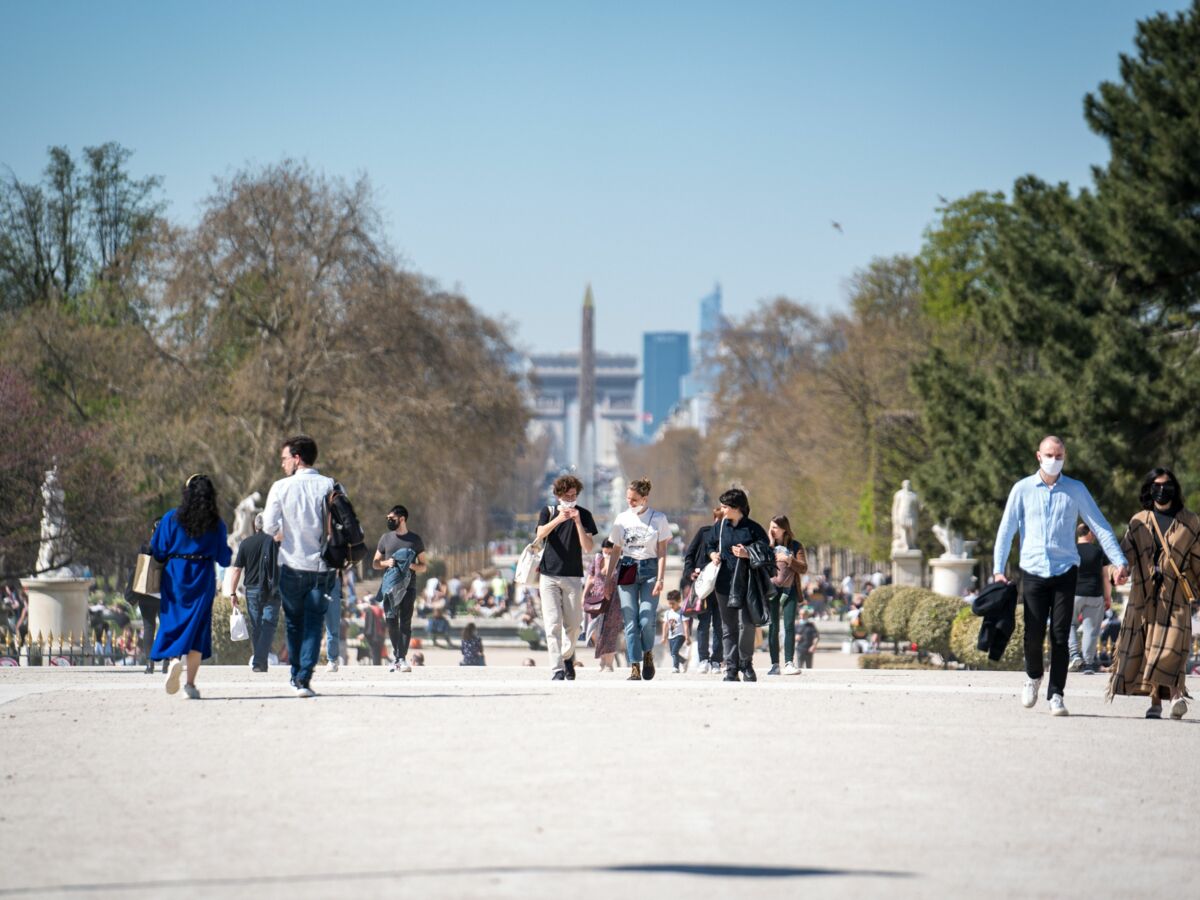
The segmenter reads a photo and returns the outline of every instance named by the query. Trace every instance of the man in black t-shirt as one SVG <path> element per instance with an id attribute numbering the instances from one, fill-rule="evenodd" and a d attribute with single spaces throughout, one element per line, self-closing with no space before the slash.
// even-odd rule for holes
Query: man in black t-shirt
<path id="1" fill-rule="evenodd" d="M 1107 576 L 1105 551 L 1097 544 L 1094 534 L 1084 522 L 1077 526 L 1077 548 L 1080 558 L 1076 580 L 1073 617 L 1068 638 L 1071 671 L 1083 670 L 1085 674 L 1093 674 L 1098 671 L 1097 650 L 1101 622 L 1105 610 L 1111 606 L 1111 582 Z M 1082 618 L 1082 648 L 1077 633 Z"/>
<path id="2" fill-rule="evenodd" d="M 593 551 L 593 537 L 598 531 L 591 512 L 577 505 L 578 494 L 583 488 L 582 481 L 571 475 L 564 475 L 555 480 L 552 489 L 558 503 L 553 507 L 544 507 L 539 515 L 536 539 L 546 541 L 540 567 L 539 591 L 553 680 L 574 680 L 574 654 L 582 620 L 583 554 Z"/>
<path id="3" fill-rule="evenodd" d="M 426 548 L 421 537 L 407 528 L 408 512 L 405 506 L 395 505 L 387 515 L 388 531 L 381 535 L 373 561 L 373 567 L 377 570 L 388 569 L 396 563 L 391 557 L 394 552 L 403 547 L 410 547 L 417 556 L 410 567 L 414 575 L 427 570 Z M 388 672 L 412 672 L 407 657 L 412 635 L 412 619 L 416 595 L 416 577 L 410 580 L 408 588 L 399 606 L 388 612 L 387 625 L 395 656 Z"/>
<path id="4" fill-rule="evenodd" d="M 276 540 L 262 530 L 263 517 L 259 513 L 254 520 L 254 534 L 240 542 L 231 571 L 230 592 L 235 606 L 239 580 L 243 581 L 246 595 L 247 615 L 252 647 L 252 669 L 256 672 L 267 672 L 268 658 L 274 639 L 282 600 L 275 590 L 278 547 Z"/>

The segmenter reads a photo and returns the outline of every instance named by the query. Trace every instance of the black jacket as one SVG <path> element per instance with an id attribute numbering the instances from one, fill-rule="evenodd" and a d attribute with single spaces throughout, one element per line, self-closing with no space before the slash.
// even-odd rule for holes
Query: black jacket
<path id="1" fill-rule="evenodd" d="M 993 582 L 982 590 L 972 602 L 972 611 L 983 618 L 976 647 L 986 653 L 991 661 L 998 661 L 1002 656 L 1015 629 L 1015 620 L 1018 592 L 1016 586 L 1010 583 Z"/>
<path id="2" fill-rule="evenodd" d="M 688 545 L 683 558 L 683 571 L 680 586 L 681 593 L 692 583 L 691 574 L 694 569 L 703 569 L 709 561 L 705 552 L 708 537 L 712 530 L 712 526 L 702 526 L 696 533 Z"/>
<path id="3" fill-rule="evenodd" d="M 733 577 L 738 559 L 732 552 L 732 547 L 739 544 L 746 545 L 760 543 L 765 553 L 770 554 L 769 538 L 762 526 L 748 517 L 743 517 L 736 526 L 725 518 L 709 529 L 705 552 L 707 562 L 707 555 L 720 549 L 721 559 L 721 566 L 716 584 L 716 593 L 727 595 L 731 594 Z M 770 568 L 772 575 L 774 571 L 773 564 Z"/>

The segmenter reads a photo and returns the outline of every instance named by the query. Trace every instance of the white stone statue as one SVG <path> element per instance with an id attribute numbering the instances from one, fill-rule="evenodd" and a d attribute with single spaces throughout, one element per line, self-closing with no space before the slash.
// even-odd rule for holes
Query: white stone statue
<path id="1" fill-rule="evenodd" d="M 71 552 L 65 514 L 65 496 L 60 484 L 56 466 L 46 472 L 41 488 L 43 503 L 43 513 L 40 526 L 40 542 L 36 570 L 39 578 L 77 578 L 76 572 L 64 565 L 71 558 Z"/>
<path id="2" fill-rule="evenodd" d="M 962 534 L 951 527 L 951 520 L 947 519 L 944 523 L 934 525 L 932 531 L 945 550 L 940 558 L 947 559 L 959 559 L 966 558 L 967 554 Z"/>
<path id="3" fill-rule="evenodd" d="M 261 498 L 261 494 L 256 491 L 241 500 L 235 509 L 234 524 L 228 538 L 229 545 L 235 550 L 239 543 L 254 534 L 254 523 L 255 515 L 261 511 L 257 505 Z"/>
<path id="4" fill-rule="evenodd" d="M 917 533 L 920 502 L 917 493 L 912 490 L 910 481 L 906 479 L 902 483 L 901 489 L 894 494 L 891 512 L 892 530 L 892 552 L 917 550 Z"/>

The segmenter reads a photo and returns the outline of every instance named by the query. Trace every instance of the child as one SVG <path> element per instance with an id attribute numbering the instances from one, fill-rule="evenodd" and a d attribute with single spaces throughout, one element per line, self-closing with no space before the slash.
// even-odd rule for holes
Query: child
<path id="1" fill-rule="evenodd" d="M 813 613 L 811 607 L 805 606 L 800 611 L 801 620 L 796 627 L 797 636 L 796 653 L 796 664 L 798 668 L 813 668 L 813 652 L 819 644 L 819 633 L 812 619 Z"/>
<path id="2" fill-rule="evenodd" d="M 691 625 L 690 620 L 683 616 L 681 610 L 681 595 L 679 590 L 670 590 L 667 596 L 667 600 L 669 608 L 664 617 L 662 639 L 669 644 L 673 665 L 672 672 L 677 674 L 681 672 L 681 667 L 685 665 L 680 653 L 683 644 L 691 642 L 690 631 Z"/>
<path id="3" fill-rule="evenodd" d="M 463 630 L 460 641 L 460 646 L 462 653 L 462 659 L 459 666 L 482 666 L 486 665 L 481 639 L 477 635 L 477 628 L 474 622 L 467 624 Z"/>

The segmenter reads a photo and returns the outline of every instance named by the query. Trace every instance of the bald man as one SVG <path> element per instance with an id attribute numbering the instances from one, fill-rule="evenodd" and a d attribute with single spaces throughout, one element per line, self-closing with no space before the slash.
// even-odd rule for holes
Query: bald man
<path id="1" fill-rule="evenodd" d="M 1024 652 L 1027 677 L 1022 696 L 1023 706 L 1031 709 L 1036 703 L 1044 671 L 1043 647 L 1048 618 L 1050 622 L 1051 660 L 1047 695 L 1052 716 L 1068 715 L 1063 698 L 1069 662 L 1069 634 L 1072 623 L 1077 570 L 1080 560 L 1075 537 L 1076 524 L 1081 517 L 1096 537 L 1113 568 L 1116 584 L 1123 584 L 1128 576 L 1127 561 L 1111 528 L 1084 484 L 1061 474 L 1067 456 L 1064 441 L 1053 435 L 1043 438 L 1036 452 L 1039 471 L 1013 484 L 997 534 L 994 553 L 994 580 L 1006 583 L 1005 568 L 1013 537 L 1020 533 L 1019 582 L 1024 608 Z"/>

